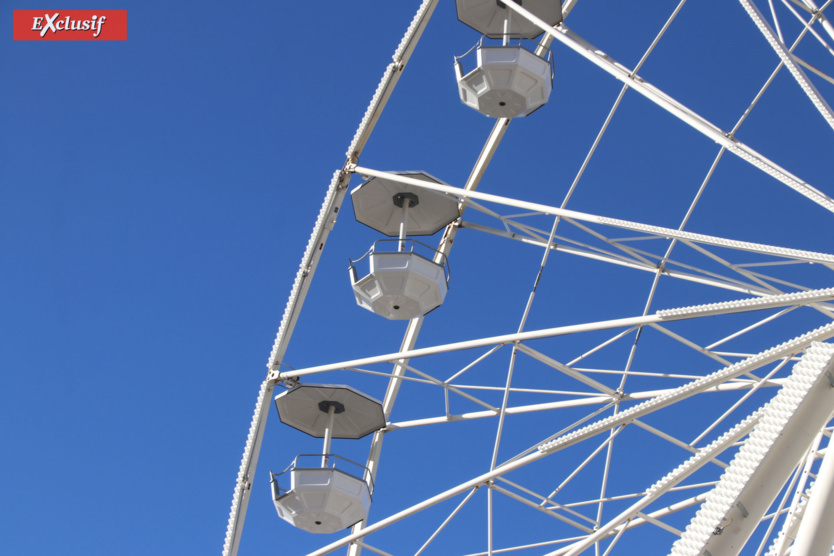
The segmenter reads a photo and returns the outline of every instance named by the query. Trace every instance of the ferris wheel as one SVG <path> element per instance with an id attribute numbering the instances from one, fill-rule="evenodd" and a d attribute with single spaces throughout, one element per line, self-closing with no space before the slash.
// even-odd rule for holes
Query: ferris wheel
<path id="1" fill-rule="evenodd" d="M 251 501 L 267 499 L 284 554 L 527 554 L 828 555 L 834 544 L 834 423 L 834 258 L 831 159 L 834 141 L 834 28 L 825 15 L 831 1 L 688 3 L 617 7 L 577 0 L 424 0 L 396 48 L 347 152 L 346 162 L 333 175 L 289 298 L 258 397 L 233 499 L 223 555 L 237 554 Z M 472 46 L 448 54 L 446 91 L 457 112 L 395 104 L 401 86 L 417 88 L 416 98 L 439 86 L 422 65 L 415 80 L 406 78 L 422 47 L 451 30 Z M 387 146 L 397 135 L 435 137 L 433 166 L 414 168 L 423 158 L 401 147 L 391 168 Z M 327 319 L 304 320 L 302 306 L 318 294 L 333 308 Z M 460 121 L 487 130 L 471 150 L 461 146 L 475 136 Z M 290 458 L 265 462 L 267 446 L 278 444 Z M 293 332 L 307 337 L 305 354 L 293 353 Z M 335 274 L 326 260 L 349 260 Z M 286 438 L 309 438 L 296 449 Z M 386 124 L 389 104 L 396 117 Z"/>

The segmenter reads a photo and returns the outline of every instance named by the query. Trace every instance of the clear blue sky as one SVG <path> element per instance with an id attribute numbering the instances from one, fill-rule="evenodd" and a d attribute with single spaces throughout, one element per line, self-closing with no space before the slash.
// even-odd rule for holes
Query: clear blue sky
<path id="1" fill-rule="evenodd" d="M 89 8 L 18 0 L 0 9 L 0 75 L 0 371 L 0 436 L 3 489 L 0 532 L 6 554 L 218 554 L 222 548 L 232 491 L 256 395 L 296 270 L 333 171 L 342 166 L 348 144 L 418 2 L 118 2 L 99 7 L 128 10 L 127 42 L 13 42 L 11 36 L 12 9 Z M 469 50 L 479 35 L 456 20 L 452 0 L 442 0 L 360 163 L 381 170 L 423 170 L 461 187 L 493 123 L 458 102 L 451 57 Z M 677 228 L 716 154 L 715 144 L 632 92 L 627 95 L 568 209 Z M 639 74 L 726 131 L 733 126 L 779 61 L 737 2 L 689 1 Z M 555 46 L 555 89 L 547 107 L 513 124 L 480 190 L 558 206 L 619 91 L 620 84 L 563 47 Z M 451 260 L 453 275 L 448 304 L 427 317 L 423 346 L 515 331 L 541 258 L 541 250 L 464 230 Z M 325 254 L 285 363 L 295 368 L 396 351 L 405 325 L 383 320 L 353 305 L 346 260 L 360 256 L 378 236 L 344 211 Z M 833 215 L 727 153 L 686 230 L 801 249 L 830 252 Z M 387 444 L 373 514 L 378 519 L 485 470 L 492 449 L 493 423 L 482 429 L 421 430 Z M 832 197 L 831 162 L 834 134 L 785 70 L 736 136 Z M 547 284 L 531 315 L 529 329 L 641 314 L 652 275 L 617 271 L 560 253 L 548 263 Z M 326 541 L 291 528 L 276 516 L 269 496 L 268 469 L 282 470 L 297 453 L 317 451 L 319 443 L 281 425 L 272 413 L 240 554 L 303 554 Z M 580 0 L 567 25 L 630 69 L 635 65 L 674 7 Z M 737 298 L 730 292 L 672 286 L 660 292 L 653 309 Z M 414 551 L 438 521 L 436 514 L 399 531 L 403 552 Z M 399 419 L 442 412 L 436 393 L 429 402 L 419 392 L 404 399 Z M 808 330 L 822 318 L 814 315 L 794 329 L 769 331 L 754 352 Z M 832 74 L 832 58 L 808 38 L 800 53 Z M 520 449 L 558 429 L 527 424 L 517 431 Z M 351 458 L 365 460 L 368 440 L 336 446 Z M 483 543 L 460 538 L 445 554 L 483 550 Z M 382 399 L 386 381 L 360 378 L 360 388 Z M 703 357 L 685 367 L 711 373 L 717 365 Z M 829 286 L 830 275 L 808 276 L 803 285 Z M 832 84 L 814 81 L 832 103 Z M 505 520 L 520 531 L 524 525 L 514 514 Z M 494 369 L 501 384 L 507 357 Z M 319 382 L 352 381 L 347 374 Z"/>

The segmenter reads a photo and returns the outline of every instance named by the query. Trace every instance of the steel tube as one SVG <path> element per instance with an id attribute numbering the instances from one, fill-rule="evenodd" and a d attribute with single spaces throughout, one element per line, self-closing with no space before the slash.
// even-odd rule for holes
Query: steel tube
<path id="1" fill-rule="evenodd" d="M 328 454 L 330 453 L 333 427 L 336 409 L 335 405 L 330 405 L 328 409 L 328 420 L 326 425 L 323 445 L 322 468 L 328 467 L 329 459 Z"/>
<path id="2" fill-rule="evenodd" d="M 491 202 L 555 216 L 620 228 L 667 238 L 683 240 L 752 252 L 779 256 L 820 263 L 834 263 L 834 255 L 797 250 L 747 242 L 738 241 L 673 229 L 605 217 L 542 204 L 518 200 L 502 196 L 475 191 L 468 191 L 461 188 L 429 182 L 387 172 L 383 172 L 360 166 L 351 166 L 350 171 L 358 174 L 383 178 L 419 187 L 457 196 L 463 199 L 472 199 Z"/>
<path id="3" fill-rule="evenodd" d="M 389 363 L 412 358 L 440 353 L 558 336 L 586 332 L 686 319 L 719 314 L 726 314 L 786 306 L 796 304 L 807 304 L 834 299 L 834 289 L 825 289 L 772 297 L 776 299 L 766 297 L 738 302 L 721 303 L 678 311 L 664 311 L 641 317 L 632 317 L 552 328 L 490 337 L 426 348 L 413 349 L 406 351 L 279 373 L 275 371 L 269 376 L 274 380 L 285 379 L 323 372 L 350 368 L 379 363 Z"/>
<path id="4" fill-rule="evenodd" d="M 632 71 L 613 60 L 609 56 L 568 29 L 563 23 L 555 29 L 513 0 L 506 0 L 503 4 L 536 25 L 550 36 L 585 58 L 648 99 L 713 140 L 809 199 L 834 213 L 834 200 L 815 188 L 806 183 L 725 132 L 690 109 L 686 107 L 636 75 Z"/>
<path id="5" fill-rule="evenodd" d="M 792 554 L 799 556 L 829 556 L 834 542 L 834 450 L 828 449 L 826 453 L 816 479 L 807 507 L 804 511 L 795 542 L 792 548 Z"/>

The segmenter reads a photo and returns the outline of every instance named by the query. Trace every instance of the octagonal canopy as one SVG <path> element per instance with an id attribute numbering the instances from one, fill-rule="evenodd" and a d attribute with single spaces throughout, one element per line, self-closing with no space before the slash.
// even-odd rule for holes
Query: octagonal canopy
<path id="1" fill-rule="evenodd" d="M 504 22 L 509 11 L 511 13 L 509 37 L 531 39 L 541 34 L 542 30 L 505 6 L 500 0 L 456 0 L 458 19 L 462 22 L 490 38 L 499 38 L 504 36 Z M 563 21 L 561 0 L 517 0 L 517 3 L 550 25 L 554 26 Z"/>
<path id="2" fill-rule="evenodd" d="M 332 438 L 359 439 L 384 427 L 385 421 L 381 403 L 375 399 L 345 385 L 315 384 L 302 383 L 275 397 L 275 403 L 282 422 L 314 437 L 323 438 L 328 421 L 328 411 L 331 406 L 336 406 Z"/>
<path id="3" fill-rule="evenodd" d="M 459 217 L 458 200 L 437 192 L 383 178 L 372 177 L 354 189 L 351 194 L 355 216 L 358 221 L 390 237 L 398 237 L 403 213 L 402 194 L 408 194 L 408 198 L 418 197 L 416 203 L 412 200 L 408 210 L 406 235 L 432 235 Z M 404 171 L 393 173 L 411 178 L 438 184 L 448 185 L 423 171 Z"/>

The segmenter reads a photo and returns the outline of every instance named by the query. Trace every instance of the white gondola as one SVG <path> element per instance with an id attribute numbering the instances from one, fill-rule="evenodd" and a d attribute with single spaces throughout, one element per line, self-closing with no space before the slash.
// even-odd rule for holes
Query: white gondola
<path id="1" fill-rule="evenodd" d="M 329 452 L 332 438 L 358 439 L 384 427 L 385 421 L 380 402 L 347 386 L 322 384 L 299 384 L 275 397 L 275 404 L 282 422 L 317 438 L 324 438 L 323 454 L 300 454 L 286 470 L 278 474 L 271 473 L 271 485 L 274 504 L 279 517 L 296 527 L 312 533 L 332 533 L 349 527 L 367 518 L 373 490 L 371 474 L 367 468 Z M 278 478 L 289 473 L 290 489 L 280 488 Z M 313 458 L 321 458 L 317 463 Z"/>
<path id="2" fill-rule="evenodd" d="M 512 12 L 497 0 L 457 0 L 458 18 L 490 39 L 504 39 L 501 45 L 483 45 L 483 37 L 477 46 L 477 65 L 471 71 L 465 72 L 460 61 L 465 55 L 455 58 L 455 71 L 460 98 L 463 103 L 485 115 L 496 118 L 513 118 L 526 116 L 542 106 L 548 101 L 553 85 L 553 74 L 551 53 L 542 47 L 535 53 L 521 46 L 508 44 L 511 39 L 531 39 L 541 34 L 541 30 L 530 22 L 519 17 L 513 18 Z M 551 25 L 556 25 L 562 21 L 561 1 L 557 0 L 529 0 L 524 3 L 524 7 Z"/>
<path id="3" fill-rule="evenodd" d="M 442 304 L 448 291 L 449 269 L 445 256 L 423 244 L 412 240 L 378 240 L 367 254 L 360 259 L 350 261 L 350 271 L 351 281 L 356 299 L 358 305 L 391 320 L 404 320 L 427 314 Z M 369 261 L 369 273 L 360 279 L 354 265 L 366 257 Z M 436 254 L 432 259 L 427 258 L 414 250 L 418 246 Z M 396 249 L 387 251 L 380 248 L 393 243 Z"/>
<path id="4" fill-rule="evenodd" d="M 465 75 L 460 59 L 455 59 L 455 70 L 460 98 L 463 103 L 485 115 L 496 118 L 513 118 L 526 116 L 542 106 L 548 101 L 552 88 L 553 72 L 550 58 L 543 58 L 519 45 L 485 46 L 479 45 L 477 49 L 477 67 Z"/>
<path id="5" fill-rule="evenodd" d="M 350 527 L 368 516 L 373 489 L 369 471 L 359 464 L 332 454 L 324 454 L 332 467 L 319 467 L 312 465 L 314 458 L 323 457 L 318 454 L 303 454 L 298 456 L 287 470 L 279 474 L 270 473 L 273 501 L 279 517 L 298 528 L 313 533 L 333 533 Z M 290 476 L 290 488 L 286 491 L 280 487 L 278 479 L 287 472 Z M 342 461 L 361 471 L 361 475 L 335 467 Z"/>
<path id="6" fill-rule="evenodd" d="M 350 261 L 350 278 L 357 304 L 362 307 L 391 320 L 406 320 L 424 315 L 442 305 L 448 290 L 449 266 L 445 256 L 421 243 L 407 238 L 406 235 L 432 235 L 459 217 L 458 200 L 440 193 L 388 179 L 371 178 L 352 191 L 351 196 L 357 220 L 389 236 L 398 236 L 397 240 L 378 240 L 362 258 Z M 433 183 L 444 183 L 424 172 L 399 172 L 398 174 Z M 354 265 L 367 257 L 369 266 L 368 274 L 360 278 Z"/>

